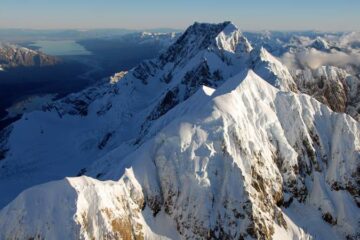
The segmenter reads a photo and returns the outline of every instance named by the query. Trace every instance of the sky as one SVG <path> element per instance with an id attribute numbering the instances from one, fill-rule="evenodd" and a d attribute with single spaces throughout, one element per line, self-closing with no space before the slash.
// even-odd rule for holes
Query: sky
<path id="1" fill-rule="evenodd" d="M 113 28 L 141 29 L 166 28 L 183 29 L 194 22 L 221 22 L 228 19 L 244 30 L 310 30 L 333 31 L 360 31 L 360 0 L 0 0 L 0 28 L 58 29 L 80 29 Z"/>

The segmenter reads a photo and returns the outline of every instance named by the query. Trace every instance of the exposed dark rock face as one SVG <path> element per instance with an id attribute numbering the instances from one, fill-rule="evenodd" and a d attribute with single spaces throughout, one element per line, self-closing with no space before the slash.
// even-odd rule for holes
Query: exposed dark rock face
<path id="1" fill-rule="evenodd" d="M 177 105 L 179 101 L 178 99 L 178 95 L 179 91 L 178 88 L 174 88 L 173 90 L 168 91 L 159 103 L 154 109 L 148 117 L 148 120 L 156 120 L 167 112 L 172 108 Z"/>
<path id="2" fill-rule="evenodd" d="M 136 67 L 133 73 L 134 76 L 139 79 L 144 83 L 142 84 L 147 84 L 148 82 L 148 78 L 153 77 L 155 73 L 158 68 L 157 64 L 152 60 L 148 60 L 143 62 Z"/>
<path id="3" fill-rule="evenodd" d="M 196 68 L 186 73 L 181 83 L 185 86 L 185 90 L 184 99 L 187 99 L 189 97 L 202 85 L 214 88 L 216 88 L 223 78 L 220 70 L 216 70 L 212 73 L 209 68 L 207 61 L 204 61 Z"/>
<path id="4" fill-rule="evenodd" d="M 330 213 L 327 212 L 323 214 L 322 217 L 324 220 L 325 221 L 330 224 L 332 225 L 336 225 L 337 221 Z"/>
<path id="5" fill-rule="evenodd" d="M 360 122 L 360 79 L 347 73 L 345 70 L 336 67 L 328 66 L 324 66 L 314 70 L 308 69 L 292 71 L 292 74 L 300 91 L 314 97 L 314 98 L 330 107 L 334 111 L 347 113 Z"/>
<path id="6" fill-rule="evenodd" d="M 7 128 L 0 130 L 0 161 L 6 158 L 6 154 L 9 150 L 8 145 L 7 147 L 8 139 L 8 138 L 10 134 L 12 127 L 7 127 Z"/>
<path id="7" fill-rule="evenodd" d="M 89 105 L 98 99 L 98 98 L 107 94 L 114 95 L 118 95 L 118 86 L 113 84 L 108 83 L 106 87 L 101 87 L 97 85 L 89 87 L 81 92 L 81 94 L 71 94 L 60 100 L 43 106 L 42 111 L 55 111 L 61 117 L 66 114 L 72 115 L 87 116 L 88 110 Z M 109 101 L 104 104 L 100 106 L 97 110 L 96 114 L 99 116 L 106 114 L 112 107 L 112 103 L 113 102 Z M 100 85 L 105 83 L 99 83 Z"/>
<path id="8" fill-rule="evenodd" d="M 98 145 L 98 148 L 101 150 L 105 147 L 111 138 L 114 134 L 114 132 L 109 132 L 105 134 L 104 137 L 103 137 Z"/>
<path id="9" fill-rule="evenodd" d="M 168 50 L 159 57 L 160 63 L 160 67 L 170 62 L 174 62 L 176 66 L 179 62 L 192 57 L 200 50 L 208 48 L 211 44 L 215 44 L 215 38 L 226 26 L 230 24 L 230 22 L 223 22 L 225 23 L 210 25 L 208 24 L 196 23 L 189 27 L 178 39 L 175 43 L 168 48 Z"/>

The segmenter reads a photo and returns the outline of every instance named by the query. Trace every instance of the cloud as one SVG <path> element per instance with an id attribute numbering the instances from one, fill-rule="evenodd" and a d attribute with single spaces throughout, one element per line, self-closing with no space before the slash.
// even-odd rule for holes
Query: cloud
<path id="1" fill-rule="evenodd" d="M 359 43 L 360 39 L 360 32 L 349 32 L 351 33 L 344 34 L 344 35 L 340 37 L 339 42 L 340 46 L 345 47 L 346 47 L 353 44 L 354 43 Z"/>
<path id="2" fill-rule="evenodd" d="M 343 52 L 335 51 L 328 53 L 319 51 L 315 49 L 306 50 L 301 52 L 295 53 L 290 53 L 288 52 L 283 55 L 280 60 L 285 64 L 288 68 L 293 69 L 308 67 L 312 69 L 315 69 L 321 66 L 328 65 L 345 68 L 350 65 L 360 67 L 360 53 L 355 51 L 348 53 Z"/>

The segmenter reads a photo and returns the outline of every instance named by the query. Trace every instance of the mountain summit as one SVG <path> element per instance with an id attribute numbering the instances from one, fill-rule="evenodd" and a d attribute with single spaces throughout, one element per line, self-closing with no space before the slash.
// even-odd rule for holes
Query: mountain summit
<path id="1" fill-rule="evenodd" d="M 348 115 L 336 113 L 308 95 L 300 94 L 287 68 L 263 48 L 255 49 L 231 22 L 218 24 L 195 24 L 189 27 L 182 36 L 156 59 L 146 61 L 111 83 L 101 83 L 44 107 L 43 111 L 26 114 L 2 133 L 0 144 L 3 158 L 0 162 L 0 190 L 4 195 L 0 213 L 0 238 L 9 239 L 310 239 L 357 239 L 360 234 L 358 224 L 360 220 L 359 202 L 360 124 Z"/>
<path id="2" fill-rule="evenodd" d="M 172 62 L 176 59 L 184 60 L 184 57 L 192 57 L 202 50 L 208 50 L 228 52 L 233 53 L 237 51 L 243 51 L 249 53 L 252 48 L 250 44 L 245 37 L 243 37 L 241 33 L 235 25 L 230 22 L 223 22 L 225 23 L 217 24 L 195 23 L 187 29 L 184 33 L 164 54 L 160 56 L 160 59 L 166 62 Z"/>

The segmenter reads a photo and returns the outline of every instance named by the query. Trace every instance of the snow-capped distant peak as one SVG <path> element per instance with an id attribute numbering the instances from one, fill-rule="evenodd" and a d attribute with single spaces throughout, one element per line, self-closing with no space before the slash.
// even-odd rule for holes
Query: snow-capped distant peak
<path id="1" fill-rule="evenodd" d="M 320 37 L 318 37 L 311 43 L 310 47 L 314 48 L 320 51 L 328 51 L 330 48 L 330 46 L 328 42 L 324 39 Z"/>

